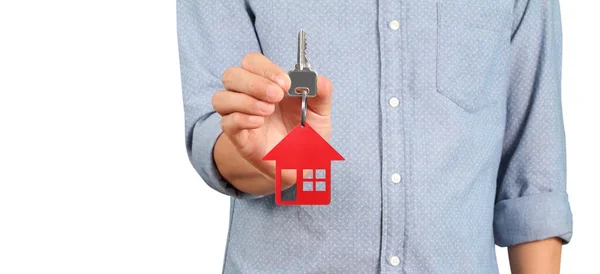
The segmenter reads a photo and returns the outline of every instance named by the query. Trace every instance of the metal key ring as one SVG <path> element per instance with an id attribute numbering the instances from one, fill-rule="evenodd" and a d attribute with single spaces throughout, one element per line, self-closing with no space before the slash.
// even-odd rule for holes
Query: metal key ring
<path id="1" fill-rule="evenodd" d="M 307 97 L 308 99 L 307 93 L 308 93 L 305 89 L 302 93 L 302 97 L 301 114 L 301 126 L 304 127 L 305 125 L 306 116 L 307 110 Z"/>

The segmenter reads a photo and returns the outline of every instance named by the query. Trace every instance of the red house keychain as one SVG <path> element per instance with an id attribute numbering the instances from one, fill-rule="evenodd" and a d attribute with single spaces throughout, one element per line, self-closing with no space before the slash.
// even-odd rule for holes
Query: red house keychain
<path id="1" fill-rule="evenodd" d="M 301 122 L 268 153 L 264 156 L 262 160 L 276 160 L 275 202 L 279 205 L 329 205 L 331 198 L 331 176 L 330 172 L 331 160 L 345 160 L 333 147 L 305 122 L 307 107 L 307 98 L 317 96 L 317 73 L 311 70 L 305 56 L 306 42 L 304 29 L 299 31 L 298 38 L 298 59 L 294 70 L 288 72 L 292 82 L 288 95 L 302 97 L 301 114 Z M 281 175 L 283 170 L 294 170 L 296 174 L 296 200 L 282 200 L 282 190 Z"/>

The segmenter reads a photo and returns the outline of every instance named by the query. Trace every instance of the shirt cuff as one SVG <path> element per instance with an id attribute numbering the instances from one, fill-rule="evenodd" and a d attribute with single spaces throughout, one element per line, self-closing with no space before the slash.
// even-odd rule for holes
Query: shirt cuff
<path id="1" fill-rule="evenodd" d="M 246 199 L 260 198 L 267 195 L 254 195 L 241 191 L 236 188 L 223 177 L 218 170 L 213 155 L 213 151 L 216 141 L 222 132 L 219 114 L 213 113 L 203 120 L 196 123 L 193 130 L 192 152 L 190 158 L 192 164 L 200 176 L 208 186 L 221 193 L 232 197 Z"/>
<path id="2" fill-rule="evenodd" d="M 573 220 L 567 193 L 563 192 L 550 192 L 548 193 L 526 196 L 500 201 L 495 205 L 494 222 L 494 233 L 495 241 L 498 246 L 504 247 L 512 245 L 555 237 L 561 238 L 564 244 L 570 243 L 572 233 L 572 226 Z"/>

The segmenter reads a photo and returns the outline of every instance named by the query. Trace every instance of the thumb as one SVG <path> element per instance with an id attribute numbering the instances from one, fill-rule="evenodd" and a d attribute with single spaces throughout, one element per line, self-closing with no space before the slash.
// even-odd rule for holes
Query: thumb
<path id="1" fill-rule="evenodd" d="M 329 116 L 331 109 L 332 97 L 333 85 L 331 81 L 324 76 L 318 76 L 317 83 L 317 96 L 313 98 L 309 98 L 307 101 L 308 108 L 312 111 L 319 115 L 324 116 Z"/>

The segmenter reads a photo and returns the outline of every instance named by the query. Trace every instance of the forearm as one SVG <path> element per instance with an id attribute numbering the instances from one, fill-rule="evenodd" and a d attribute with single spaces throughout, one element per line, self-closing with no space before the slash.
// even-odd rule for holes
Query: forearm
<path id="1" fill-rule="evenodd" d="M 562 239 L 555 237 L 548 239 L 530 242 L 509 246 L 508 249 L 511 271 L 514 274 L 547 274 L 560 273 L 560 265 L 562 245 Z"/>
<path id="2" fill-rule="evenodd" d="M 273 179 L 260 171 L 242 157 L 234 145 L 229 139 L 226 134 L 221 134 L 216 141 L 213 153 L 214 160 L 217 167 L 222 176 L 238 190 L 254 195 L 266 195 L 274 193 L 274 179 Z"/>

